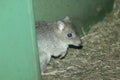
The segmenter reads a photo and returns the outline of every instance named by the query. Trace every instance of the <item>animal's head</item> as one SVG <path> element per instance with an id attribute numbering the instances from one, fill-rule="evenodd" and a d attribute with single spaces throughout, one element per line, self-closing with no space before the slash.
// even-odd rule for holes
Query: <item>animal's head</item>
<path id="1" fill-rule="evenodd" d="M 80 46 L 81 44 L 81 40 L 79 36 L 76 32 L 74 28 L 75 28 L 71 21 L 69 17 L 66 17 L 62 20 L 60 20 L 56 22 L 57 25 L 55 33 L 56 32 L 57 33 L 57 37 L 61 40 L 63 40 L 61 41 L 68 45 Z"/>

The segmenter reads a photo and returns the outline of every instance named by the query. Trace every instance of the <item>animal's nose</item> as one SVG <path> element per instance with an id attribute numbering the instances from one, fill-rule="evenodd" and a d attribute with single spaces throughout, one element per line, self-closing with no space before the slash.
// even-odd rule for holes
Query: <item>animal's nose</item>
<path id="1" fill-rule="evenodd" d="M 81 39 L 78 43 L 78 46 L 82 46 L 82 41 Z"/>
<path id="2" fill-rule="evenodd" d="M 82 43 L 81 45 L 80 43 L 78 47 L 80 48 L 78 49 L 80 49 L 84 48 L 83 47 Z"/>
<path id="3" fill-rule="evenodd" d="M 82 46 L 81 42 L 79 45 L 78 43 L 78 46 Z"/>
<path id="4" fill-rule="evenodd" d="M 83 43 L 81 39 L 80 42 L 78 45 L 79 48 L 82 48 L 83 47 Z"/>

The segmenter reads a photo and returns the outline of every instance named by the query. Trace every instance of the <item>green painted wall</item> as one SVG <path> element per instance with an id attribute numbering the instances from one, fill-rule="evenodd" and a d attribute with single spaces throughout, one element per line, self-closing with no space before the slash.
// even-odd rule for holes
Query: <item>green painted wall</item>
<path id="1" fill-rule="evenodd" d="M 32 0 L 0 0 L 0 80 L 40 80 L 40 75 L 39 64 L 37 47 L 36 43 L 35 30 L 34 24 L 33 11 Z"/>
<path id="2" fill-rule="evenodd" d="M 84 29 L 86 33 L 87 30 L 88 32 L 89 27 L 87 26 L 87 27 L 85 26 L 91 24 L 103 18 L 105 14 L 109 12 L 110 11 L 111 11 L 113 4 L 114 0 L 33 0 L 34 2 L 34 6 L 35 18 L 36 22 L 37 20 L 52 21 L 53 21 L 64 18 L 66 16 L 70 16 L 73 21 L 77 27 L 80 33 L 81 33 L 81 29 Z"/>

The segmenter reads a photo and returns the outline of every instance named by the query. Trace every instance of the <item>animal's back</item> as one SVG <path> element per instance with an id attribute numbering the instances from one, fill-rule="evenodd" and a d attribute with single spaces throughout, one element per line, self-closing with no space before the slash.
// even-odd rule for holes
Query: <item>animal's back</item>
<path id="1" fill-rule="evenodd" d="M 37 38 L 38 42 L 38 46 L 42 51 L 42 48 L 44 48 L 48 46 L 49 46 L 50 42 L 53 36 L 54 37 L 53 33 L 54 34 L 53 30 L 51 26 L 45 25 L 47 26 L 41 26 L 37 27 Z"/>

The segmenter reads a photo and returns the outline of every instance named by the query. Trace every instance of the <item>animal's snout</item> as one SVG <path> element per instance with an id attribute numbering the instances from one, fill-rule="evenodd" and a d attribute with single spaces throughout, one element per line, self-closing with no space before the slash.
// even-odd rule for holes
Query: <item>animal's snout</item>
<path id="1" fill-rule="evenodd" d="M 82 40 L 77 40 L 76 42 L 76 46 L 82 46 Z"/>
<path id="2" fill-rule="evenodd" d="M 82 46 L 82 43 L 79 43 L 78 46 Z"/>

